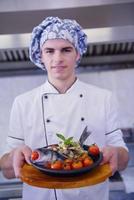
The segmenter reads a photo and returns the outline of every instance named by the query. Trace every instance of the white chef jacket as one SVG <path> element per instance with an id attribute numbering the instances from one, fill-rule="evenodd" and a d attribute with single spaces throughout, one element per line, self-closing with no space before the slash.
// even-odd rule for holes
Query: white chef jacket
<path id="1" fill-rule="evenodd" d="M 11 113 L 9 133 L 7 141 L 8 143 L 8 150 L 25 143 L 33 149 L 45 146 L 49 144 L 54 144 L 59 142 L 56 133 L 61 133 L 68 137 L 73 136 L 76 141 L 78 140 L 85 127 L 88 126 L 88 130 L 91 131 L 91 135 L 86 141 L 87 144 L 96 143 L 100 148 L 106 145 L 120 146 L 127 148 L 122 138 L 122 134 L 119 128 L 117 116 L 115 100 L 113 97 L 111 92 L 82 82 L 78 78 L 73 85 L 63 94 L 61 94 L 47 81 L 39 87 L 31 91 L 17 97 L 14 102 Z M 29 196 L 33 200 L 75 200 L 73 199 L 82 200 L 108 200 L 108 195 L 109 191 L 108 180 L 100 184 L 94 186 L 72 189 L 59 190 L 45 189 L 34 187 L 24 184 L 23 193 L 23 200 L 29 200 Z"/>

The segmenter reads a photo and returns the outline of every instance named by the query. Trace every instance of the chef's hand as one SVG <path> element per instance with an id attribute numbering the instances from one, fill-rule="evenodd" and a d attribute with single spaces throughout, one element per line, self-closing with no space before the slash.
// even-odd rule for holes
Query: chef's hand
<path id="1" fill-rule="evenodd" d="M 103 155 L 103 159 L 101 163 L 101 165 L 107 163 L 109 163 L 112 173 L 112 176 L 118 169 L 118 149 L 117 147 L 109 146 L 105 146 L 107 147 L 103 147 L 101 151 L 102 151 Z"/>
<path id="2" fill-rule="evenodd" d="M 30 158 L 32 151 L 27 145 L 23 145 L 19 147 L 14 149 L 12 153 L 13 159 L 12 157 L 13 161 L 13 167 L 16 178 L 19 178 L 20 176 L 20 171 L 23 166 L 25 163 L 26 161 L 29 165 L 30 163 Z"/>

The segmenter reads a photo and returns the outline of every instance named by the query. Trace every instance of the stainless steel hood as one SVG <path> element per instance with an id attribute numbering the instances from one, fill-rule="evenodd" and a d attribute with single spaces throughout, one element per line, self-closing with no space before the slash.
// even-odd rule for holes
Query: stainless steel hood
<path id="1" fill-rule="evenodd" d="M 58 16 L 62 18 L 70 18 L 75 19 L 81 24 L 88 36 L 88 50 L 81 62 L 81 66 L 99 65 L 121 63 L 125 63 L 129 64 L 134 63 L 134 0 L 83 0 L 85 1 L 77 0 L 72 1 L 64 0 L 57 0 L 55 5 L 52 0 L 38 0 L 38 2 L 35 0 L 1 0 L 0 4 L 0 69 L 1 71 L 17 69 L 34 69 L 33 63 L 30 63 L 28 55 L 28 46 L 30 38 L 30 34 L 34 26 L 38 24 L 44 18 L 47 16 Z"/>

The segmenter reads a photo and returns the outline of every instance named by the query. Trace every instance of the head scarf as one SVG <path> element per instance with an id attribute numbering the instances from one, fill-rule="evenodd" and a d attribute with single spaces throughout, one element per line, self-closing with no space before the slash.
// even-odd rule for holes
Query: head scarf
<path id="1" fill-rule="evenodd" d="M 80 54 L 81 57 L 86 51 L 87 49 L 87 38 L 86 34 L 82 31 L 82 27 L 74 20 L 66 19 L 61 19 L 57 17 L 47 17 L 46 19 L 42 21 L 39 25 L 34 28 L 32 32 L 31 40 L 29 49 L 30 59 L 34 64 L 43 69 L 45 69 L 45 67 L 41 60 L 41 48 L 45 41 L 51 39 L 63 39 L 67 40 L 71 43 L 73 44 L 76 49 Z"/>

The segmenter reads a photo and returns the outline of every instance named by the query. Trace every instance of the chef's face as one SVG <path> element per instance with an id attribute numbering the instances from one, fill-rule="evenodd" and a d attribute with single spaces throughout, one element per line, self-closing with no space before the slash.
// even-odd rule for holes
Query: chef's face
<path id="1" fill-rule="evenodd" d="M 76 62 L 79 60 L 80 56 L 79 54 L 71 43 L 66 40 L 62 39 L 50 39 L 52 40 L 47 40 L 43 45 L 41 51 L 42 49 L 42 56 L 41 54 L 42 61 L 47 71 L 49 80 L 53 82 L 57 80 L 68 80 L 74 78 L 75 78 L 75 70 Z"/>

